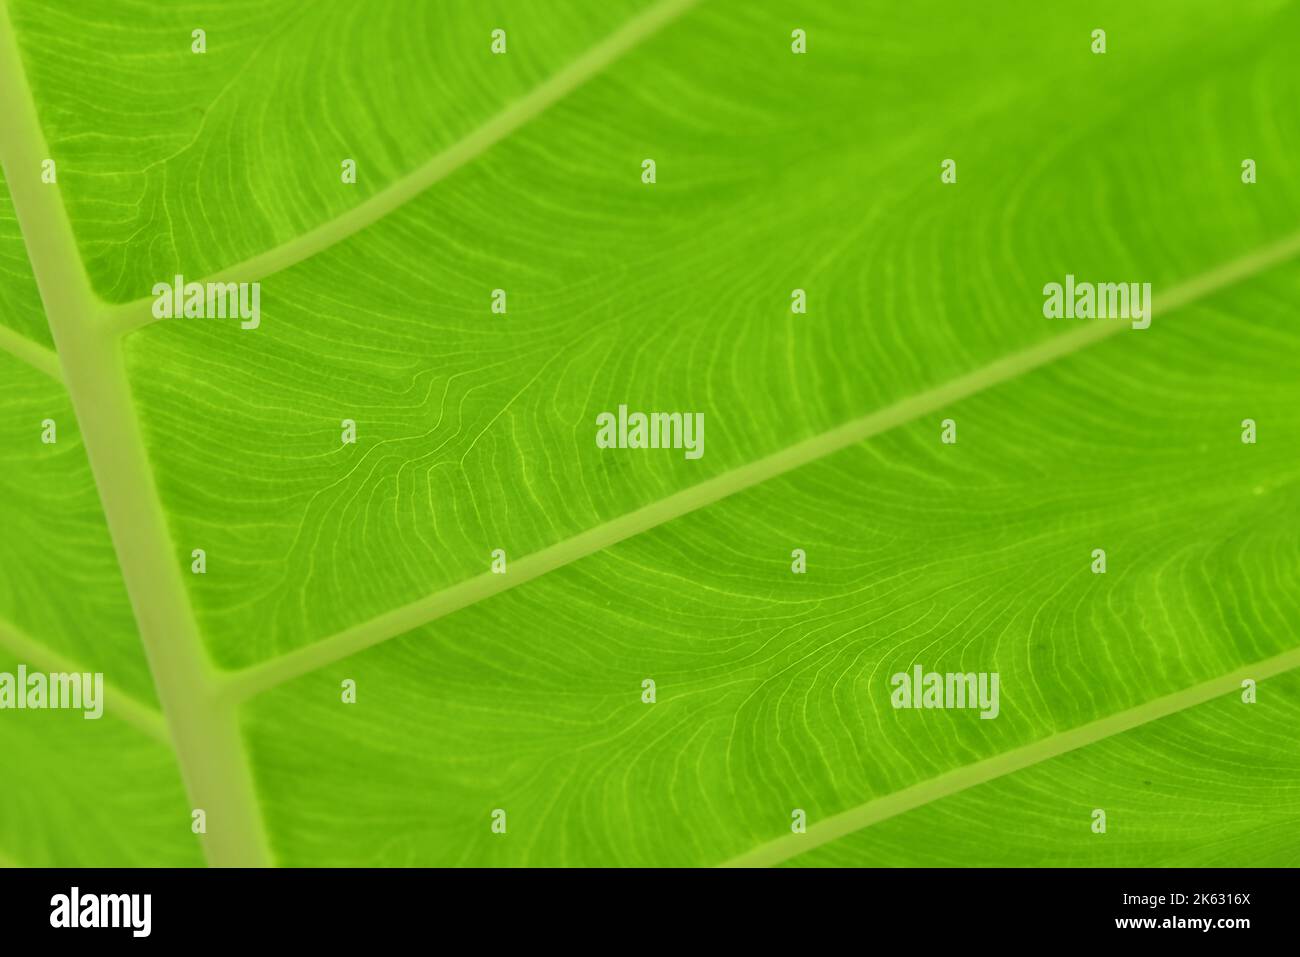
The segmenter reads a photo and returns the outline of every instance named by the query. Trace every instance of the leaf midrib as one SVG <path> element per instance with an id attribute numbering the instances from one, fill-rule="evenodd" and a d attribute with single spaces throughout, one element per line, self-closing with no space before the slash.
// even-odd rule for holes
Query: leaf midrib
<path id="1" fill-rule="evenodd" d="M 236 714 L 213 694 L 213 670 L 194 623 L 127 382 L 120 341 L 97 321 L 100 306 L 91 288 L 61 196 L 30 175 L 49 154 L 5 0 L 0 0 L 0 156 L 8 170 L 25 170 L 29 176 L 7 177 L 15 210 L 92 471 L 176 756 L 193 808 L 203 808 L 218 825 L 202 839 L 210 863 L 248 866 L 269 863 L 270 857 Z"/>

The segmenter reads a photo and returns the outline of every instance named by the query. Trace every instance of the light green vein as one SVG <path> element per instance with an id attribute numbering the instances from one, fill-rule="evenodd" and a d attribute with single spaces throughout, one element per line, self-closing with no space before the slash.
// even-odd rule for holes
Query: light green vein
<path id="1" fill-rule="evenodd" d="M 1242 678 L 1264 680 L 1300 666 L 1300 647 L 1222 676 L 978 762 L 972 763 L 937 777 L 865 803 L 810 825 L 804 834 L 787 834 L 721 865 L 727 867 L 759 867 L 776 865 L 857 831 L 973 787 L 1171 715 L 1240 689 Z"/>
<path id="2" fill-rule="evenodd" d="M 26 337 L 6 326 L 0 324 L 0 349 L 53 379 L 62 383 L 62 372 L 57 355 L 50 349 Z"/>
<path id="3" fill-rule="evenodd" d="M 83 673 L 91 670 L 38 643 L 8 622 L 0 621 L 0 647 L 24 663 L 49 672 Z M 106 680 L 104 687 L 106 711 L 160 742 L 170 745 L 170 736 L 165 722 L 161 714 L 118 689 Z"/>
<path id="4" fill-rule="evenodd" d="M 507 576 L 485 573 L 394 609 L 300 649 L 235 672 L 225 677 L 226 693 L 238 701 L 397 636 L 691 512 L 854 445 L 870 437 L 942 409 L 1129 329 L 1127 323 L 1087 322 L 1066 333 L 994 361 L 974 371 L 676 493 L 512 562 Z M 1184 282 L 1155 297 L 1152 322 L 1164 321 L 1172 311 L 1300 255 L 1300 232 L 1274 244 Z"/>
<path id="5" fill-rule="evenodd" d="M 406 204 L 434 184 L 461 168 L 540 114 L 689 10 L 702 0 L 662 0 L 636 16 L 453 145 L 350 210 L 293 239 L 203 280 L 212 282 L 255 281 L 288 268 L 344 240 Z M 124 334 L 155 321 L 150 297 L 112 308 L 106 313 L 110 327 Z"/>

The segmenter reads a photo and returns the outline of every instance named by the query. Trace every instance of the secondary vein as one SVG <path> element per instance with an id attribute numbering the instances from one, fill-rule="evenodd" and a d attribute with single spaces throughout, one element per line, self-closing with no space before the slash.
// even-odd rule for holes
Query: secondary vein
<path id="1" fill-rule="evenodd" d="M 0 647 L 22 660 L 35 664 L 41 669 L 52 672 L 81 673 L 91 670 L 35 641 L 11 623 L 0 621 Z M 171 741 L 167 725 L 160 712 L 143 704 L 105 680 L 104 690 L 107 709 L 117 717 L 156 740 L 169 745 Z"/>
<path id="2" fill-rule="evenodd" d="M 53 379 L 58 382 L 62 382 L 62 372 L 58 357 L 53 350 L 30 339 L 7 326 L 0 325 L 0 349 Z"/>
<path id="3" fill-rule="evenodd" d="M 205 282 L 250 282 L 280 272 L 340 242 L 391 213 L 472 160 L 550 107 L 696 5 L 701 0 L 662 0 L 636 16 L 454 144 L 346 212 L 293 239 L 200 281 Z M 121 335 L 157 321 L 152 312 L 153 298 L 146 297 L 107 310 L 107 324 Z"/>
<path id="4" fill-rule="evenodd" d="M 1121 323 L 1088 323 L 990 363 L 978 369 L 649 504 L 534 553 L 511 561 L 509 575 L 481 574 L 384 613 L 307 646 L 241 670 L 225 673 L 225 693 L 239 701 L 421 626 L 467 606 L 524 583 L 664 523 L 830 455 L 866 439 L 1014 379 L 1127 329 Z M 1274 244 L 1181 283 L 1156 297 L 1155 306 L 1162 317 L 1221 289 L 1300 255 L 1300 231 Z"/>
<path id="5" fill-rule="evenodd" d="M 1244 677 L 1260 681 L 1300 667 L 1300 647 L 1205 682 L 989 758 L 956 769 L 929 780 L 867 802 L 810 825 L 804 834 L 787 834 L 720 865 L 726 867 L 761 867 L 779 864 L 852 833 L 965 790 L 1182 711 L 1238 689 Z"/>

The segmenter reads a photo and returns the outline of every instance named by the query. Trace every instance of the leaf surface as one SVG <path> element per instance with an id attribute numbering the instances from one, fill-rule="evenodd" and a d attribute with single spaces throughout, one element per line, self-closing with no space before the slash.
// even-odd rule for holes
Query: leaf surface
<path id="1" fill-rule="evenodd" d="M 0 27 L 0 348 L 0 646 L 14 663 L 106 672 L 111 713 L 99 723 L 56 712 L 0 713 L 0 739 L 40 783 L 4 790 L 0 854 L 19 863 L 197 863 L 188 809 L 207 809 L 206 860 L 220 864 L 1231 864 L 1294 861 L 1295 713 L 1300 560 L 1299 181 L 1295 4 L 1004 2 L 995 11 L 949 3 L 568 2 L 105 4 L 8 0 Z M 1043 318 L 1044 283 L 1150 281 L 1156 293 L 1152 327 Z M 618 409 L 705 413 L 704 456 L 596 447 L 595 416 Z M 999 674 L 1000 714 L 893 708 L 890 677 L 916 667 Z M 261 322 L 153 318 L 151 288 L 175 277 L 261 283 Z M 73 781 L 48 754 L 84 754 L 86 778 Z M 1111 809 L 1106 836 L 1087 828 L 1094 807 Z M 1244 677 L 1259 681 L 1258 704 L 1239 699 Z M 43 419 L 58 421 L 58 443 L 40 443 Z M 808 53 L 791 54 L 793 28 L 807 30 Z M 58 184 L 40 181 L 43 158 L 57 160 Z M 1096 27 L 1107 29 L 1107 54 L 1089 52 Z"/>

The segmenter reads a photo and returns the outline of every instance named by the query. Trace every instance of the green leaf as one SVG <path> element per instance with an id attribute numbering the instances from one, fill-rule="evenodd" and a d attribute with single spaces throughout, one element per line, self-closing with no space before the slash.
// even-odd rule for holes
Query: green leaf
<path id="1" fill-rule="evenodd" d="M 71 0 L 9 0 L 0 25 L 0 341 L 1 644 L 15 665 L 106 672 L 110 714 L 101 722 L 50 711 L 0 712 L 0 736 L 40 781 L 0 791 L 0 854 L 19 863 L 191 863 L 314 864 L 1236 864 L 1295 861 L 1296 697 L 1300 500 L 1296 301 L 1300 289 L 1299 76 L 1289 46 L 1300 12 L 1286 3 L 1006 3 L 991 12 L 957 3 L 527 2 L 114 5 L 90 18 Z M 1043 318 L 1043 287 L 1066 277 L 1152 283 L 1152 325 Z M 595 417 L 618 408 L 704 413 L 704 454 L 597 447 Z M 260 321 L 155 317 L 152 289 L 175 278 L 261 283 Z M 999 713 L 894 707 L 892 677 L 914 669 L 999 675 Z M 85 754 L 86 776 L 72 781 L 45 756 L 67 746 Z M 40 442 L 43 419 L 58 420 L 58 443 Z"/>

